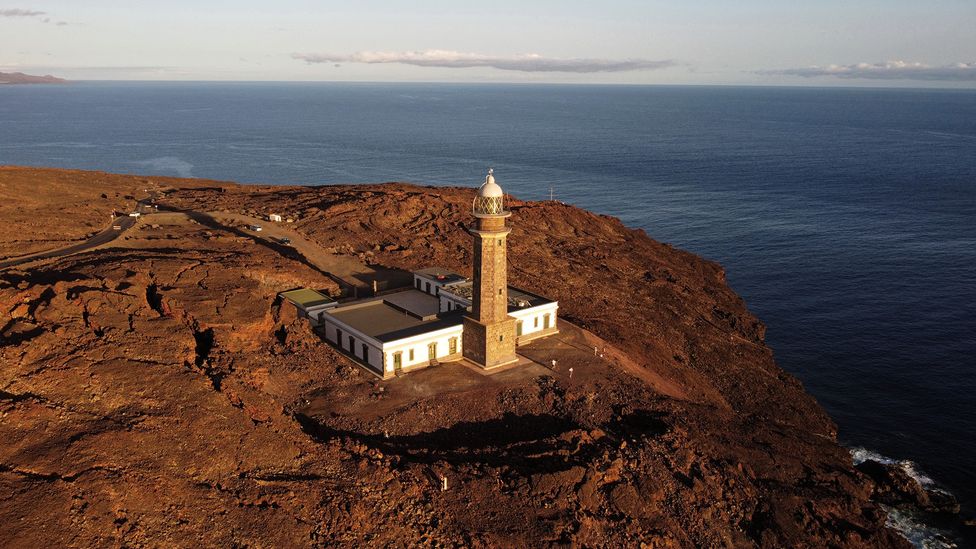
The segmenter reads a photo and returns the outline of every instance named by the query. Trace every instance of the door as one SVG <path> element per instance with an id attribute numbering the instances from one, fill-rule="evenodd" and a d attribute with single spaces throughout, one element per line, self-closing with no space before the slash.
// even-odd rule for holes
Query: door
<path id="1" fill-rule="evenodd" d="M 400 375 L 402 371 L 403 359 L 402 352 L 397 352 L 393 354 L 394 367 L 394 371 L 396 375 Z"/>
<path id="2" fill-rule="evenodd" d="M 432 362 L 436 361 L 437 355 L 437 346 L 436 342 L 428 344 L 428 353 L 430 361 Z"/>
<path id="3" fill-rule="evenodd" d="M 550 314 L 545 314 L 543 320 L 543 329 L 549 329 L 550 327 Z"/>
<path id="4" fill-rule="evenodd" d="M 453 337 L 449 339 L 449 354 L 453 355 L 457 353 L 457 337 Z"/>
<path id="5" fill-rule="evenodd" d="M 342 339 L 343 335 L 342 330 L 338 329 L 336 329 L 336 343 L 341 349 L 342 347 Z"/>
<path id="6" fill-rule="evenodd" d="M 516 324 L 516 335 L 519 336 L 519 337 L 523 335 L 523 322 L 522 320 L 518 320 Z"/>

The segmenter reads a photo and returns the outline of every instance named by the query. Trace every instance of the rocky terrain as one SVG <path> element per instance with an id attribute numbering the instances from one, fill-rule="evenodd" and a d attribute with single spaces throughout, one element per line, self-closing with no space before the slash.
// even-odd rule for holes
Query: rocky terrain
<path id="1" fill-rule="evenodd" d="M 0 171 L 0 191 L 24 178 L 40 191 L 4 214 L 3 249 L 72 241 L 123 201 L 145 198 L 147 182 L 157 186 L 161 213 L 147 216 L 116 240 L 95 250 L 0 271 L 0 482 L 0 545 L 10 547 L 67 546 L 366 546 L 819 547 L 907 547 L 909 543 L 887 528 L 871 471 L 858 471 L 836 439 L 835 425 L 795 379 L 776 366 L 761 324 L 726 284 L 722 267 L 652 239 L 616 220 L 555 202 L 511 201 L 510 282 L 559 301 L 563 333 L 524 348 L 524 354 L 542 363 L 558 356 L 560 369 L 534 368 L 485 377 L 450 363 L 382 383 L 326 344 L 274 296 L 283 289 L 306 285 L 336 294 L 348 290 L 305 249 L 286 248 L 219 218 L 277 212 L 295 219 L 286 229 L 341 261 L 357 260 L 381 275 L 435 264 L 470 274 L 469 210 L 473 189 L 420 187 L 407 185 L 279 187 L 6 167 Z M 59 198 L 75 219 L 34 234 L 37 216 Z"/>
<path id="2" fill-rule="evenodd" d="M 77 172 L 0 166 L 0 217 L 3 221 L 0 231 L 0 259 L 61 247 L 84 240 L 87 236 L 103 229 L 111 223 L 111 213 L 132 211 L 136 204 L 136 196 L 144 197 L 151 182 L 150 178 L 132 177 L 96 172 Z"/>

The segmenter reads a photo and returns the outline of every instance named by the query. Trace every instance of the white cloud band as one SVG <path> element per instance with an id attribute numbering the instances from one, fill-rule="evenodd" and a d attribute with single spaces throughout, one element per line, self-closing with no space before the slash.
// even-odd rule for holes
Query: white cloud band
<path id="1" fill-rule="evenodd" d="M 304 60 L 308 63 L 326 63 L 405 64 L 424 67 L 460 68 L 489 67 L 501 70 L 528 72 L 559 72 L 582 73 L 617 72 L 660 69 L 674 66 L 673 62 L 669 60 L 658 61 L 639 59 L 613 60 L 576 58 L 549 58 L 534 54 L 502 57 L 442 50 L 427 50 L 425 51 L 391 52 L 358 52 L 351 54 L 292 54 L 294 59 Z"/>
<path id="2" fill-rule="evenodd" d="M 938 66 L 932 66 L 919 63 L 911 63 L 903 61 L 890 61 L 883 63 L 862 63 L 847 65 L 833 65 L 786 69 L 757 71 L 761 74 L 787 76 L 796 76 L 808 78 L 831 77 L 846 79 L 910 80 L 925 81 L 976 81 L 976 63 L 960 63 Z"/>
<path id="3" fill-rule="evenodd" d="M 40 16 L 45 14 L 45 12 L 32 10 L 13 8 L 15 9 L 0 9 L 0 17 L 31 17 Z"/>

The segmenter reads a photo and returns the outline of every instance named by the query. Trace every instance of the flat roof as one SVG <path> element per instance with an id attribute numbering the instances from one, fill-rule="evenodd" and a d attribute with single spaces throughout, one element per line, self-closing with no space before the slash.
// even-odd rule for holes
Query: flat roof
<path id="1" fill-rule="evenodd" d="M 461 325 L 463 312 L 459 311 L 454 314 L 443 314 L 422 319 L 390 305 L 381 298 L 340 306 L 325 313 L 361 333 L 383 342 L 392 341 L 452 326 Z"/>
<path id="2" fill-rule="evenodd" d="M 430 267 L 414 271 L 414 274 L 427 278 L 442 284 L 449 284 L 468 280 L 467 278 L 457 273 L 447 269 L 436 267 Z"/>
<path id="3" fill-rule="evenodd" d="M 439 312 L 439 306 L 440 302 L 439 298 L 415 289 L 412 289 L 383 296 L 383 300 L 397 308 L 403 309 L 423 319 L 436 316 Z"/>
<path id="4" fill-rule="evenodd" d="M 508 306 L 510 311 L 553 303 L 553 300 L 510 286 L 508 288 Z M 455 284 L 441 290 L 442 293 L 450 293 L 464 298 L 469 301 L 473 301 L 473 283 L 469 281 L 461 284 Z"/>
<path id="5" fill-rule="evenodd" d="M 335 300 L 315 290 L 306 288 L 302 288 L 279 293 L 279 295 L 297 305 L 304 308 L 335 302 Z"/>

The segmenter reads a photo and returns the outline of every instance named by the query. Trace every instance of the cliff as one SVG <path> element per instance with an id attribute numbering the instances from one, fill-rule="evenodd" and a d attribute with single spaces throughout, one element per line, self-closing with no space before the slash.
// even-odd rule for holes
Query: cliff
<path id="1" fill-rule="evenodd" d="M 558 203 L 511 201 L 510 283 L 559 300 L 565 328 L 558 339 L 544 340 L 525 352 L 541 362 L 558 355 L 561 369 L 480 376 L 446 365 L 381 383 L 326 345 L 289 308 L 274 301 L 275 292 L 302 284 L 337 292 L 342 284 L 324 265 L 394 281 L 402 270 L 436 265 L 470 273 L 469 211 L 472 189 L 420 187 L 402 184 L 312 187 L 242 186 L 228 183 L 33 169 L 29 178 L 42 198 L 52 181 L 73 182 L 81 189 L 99 179 L 154 196 L 163 207 L 112 242 L 89 251 L 0 271 L 0 437 L 0 485 L 8 497 L 0 507 L 2 545 L 399 545 L 530 546 L 549 545 L 685 547 L 907 546 L 904 540 L 884 527 L 885 512 L 870 499 L 873 482 L 852 467 L 849 453 L 836 443 L 834 424 L 795 379 L 777 367 L 763 339 L 764 328 L 726 284 L 722 267 L 657 241 L 610 218 Z M 297 220 L 258 234 L 240 228 L 249 216 L 276 212 Z M 294 235 L 295 248 L 279 246 L 266 234 L 272 229 Z M 24 170 L 0 169 L 0 183 L 15 187 Z M 20 234 L 8 223 L 0 240 Z"/>

